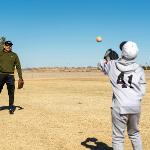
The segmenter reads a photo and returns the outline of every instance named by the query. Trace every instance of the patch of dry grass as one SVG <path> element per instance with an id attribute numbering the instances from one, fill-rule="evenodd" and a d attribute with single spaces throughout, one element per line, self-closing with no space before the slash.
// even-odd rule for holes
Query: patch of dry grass
<path id="1" fill-rule="evenodd" d="M 1 136 L 0 141 L 2 150 L 73 150 L 91 150 L 98 145 L 111 147 L 111 117 L 110 113 L 111 99 L 111 87 L 108 78 L 102 74 L 97 72 L 69 72 L 65 73 L 63 72 L 59 73 L 47 72 L 42 73 L 34 72 L 24 72 L 25 88 L 20 90 L 16 89 L 15 102 L 15 106 L 20 106 L 24 108 L 20 110 L 17 107 L 14 115 L 9 115 L 7 110 L 0 110 L 1 124 L 0 123 L 1 128 L 0 132 Z M 147 77 L 147 93 L 142 102 L 142 110 L 140 126 L 144 149 L 147 150 L 150 148 L 150 127 L 149 129 L 150 119 L 149 111 L 150 103 L 150 95 L 149 74 Z M 5 86 L 0 97 L 0 105 L 4 106 L 8 105 L 8 99 L 6 87 Z M 80 144 L 90 137 L 97 139 L 97 142 L 87 142 L 86 147 Z M 131 150 L 131 145 L 126 134 L 125 145 L 127 150 Z"/>

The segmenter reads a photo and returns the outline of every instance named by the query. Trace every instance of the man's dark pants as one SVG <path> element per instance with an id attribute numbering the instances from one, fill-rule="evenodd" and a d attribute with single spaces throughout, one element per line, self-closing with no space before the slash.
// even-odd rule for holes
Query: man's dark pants
<path id="1" fill-rule="evenodd" d="M 15 85 L 15 80 L 14 75 L 6 74 L 0 74 L 0 94 L 2 90 L 5 83 L 6 83 L 8 92 L 9 100 L 9 109 L 12 109 L 13 108 L 14 100 Z"/>

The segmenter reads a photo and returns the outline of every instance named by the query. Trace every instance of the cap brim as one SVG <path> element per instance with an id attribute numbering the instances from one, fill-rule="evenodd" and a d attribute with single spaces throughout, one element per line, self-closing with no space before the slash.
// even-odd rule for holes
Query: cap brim
<path id="1" fill-rule="evenodd" d="M 10 44 L 6 43 L 5 45 L 8 46 L 12 46 L 14 44 Z"/>

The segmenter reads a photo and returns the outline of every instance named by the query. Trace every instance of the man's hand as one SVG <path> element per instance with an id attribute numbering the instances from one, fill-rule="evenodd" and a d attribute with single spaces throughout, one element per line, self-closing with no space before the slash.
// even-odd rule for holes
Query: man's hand
<path id="1" fill-rule="evenodd" d="M 24 83 L 23 79 L 19 79 L 18 82 L 18 89 L 19 89 L 23 88 L 24 84 Z"/>

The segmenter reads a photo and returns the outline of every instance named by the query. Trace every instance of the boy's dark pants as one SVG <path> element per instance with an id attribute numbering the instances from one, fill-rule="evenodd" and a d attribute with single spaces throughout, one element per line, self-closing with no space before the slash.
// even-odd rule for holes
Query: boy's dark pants
<path id="1" fill-rule="evenodd" d="M 0 94 L 2 90 L 5 83 L 6 83 L 8 92 L 9 100 L 9 109 L 11 109 L 12 108 L 14 103 L 14 99 L 15 85 L 15 80 L 14 75 L 6 74 L 0 74 Z"/>

